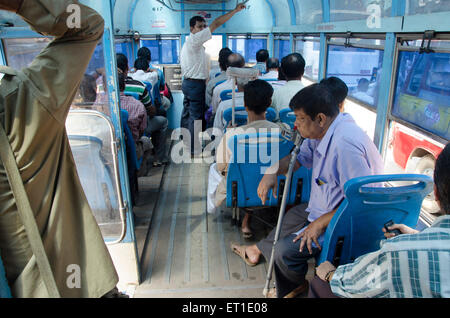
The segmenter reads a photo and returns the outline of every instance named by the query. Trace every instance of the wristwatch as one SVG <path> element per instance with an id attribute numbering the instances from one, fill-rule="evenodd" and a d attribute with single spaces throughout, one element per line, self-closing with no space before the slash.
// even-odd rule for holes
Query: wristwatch
<path id="1" fill-rule="evenodd" d="M 325 276 L 325 280 L 328 282 L 330 282 L 332 277 L 335 272 L 335 270 L 332 270 L 328 272 Z"/>

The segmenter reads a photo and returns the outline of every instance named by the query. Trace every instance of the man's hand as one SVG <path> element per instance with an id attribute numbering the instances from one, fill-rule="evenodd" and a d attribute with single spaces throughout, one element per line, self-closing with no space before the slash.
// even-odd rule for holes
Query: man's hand
<path id="1" fill-rule="evenodd" d="M 4 10 L 11 11 L 17 13 L 20 8 L 22 4 L 23 0 L 0 0 L 0 10 Z"/>
<path id="2" fill-rule="evenodd" d="M 299 251 L 302 252 L 305 245 L 305 243 L 310 254 L 312 254 L 312 243 L 313 241 L 320 250 L 322 248 L 318 242 L 318 239 L 320 236 L 324 231 L 326 227 L 325 225 L 325 228 L 319 218 L 313 222 L 308 225 L 305 230 L 294 238 L 293 242 L 297 242 L 300 238 L 301 240 Z"/>
<path id="3" fill-rule="evenodd" d="M 273 195 L 275 199 L 277 196 L 277 175 L 275 174 L 265 174 L 259 184 L 257 191 L 258 196 L 261 200 L 263 205 L 264 205 L 270 190 L 271 188 L 273 191 Z"/>
<path id="4" fill-rule="evenodd" d="M 316 274 L 318 277 L 324 281 L 326 281 L 326 277 L 329 272 L 336 270 L 336 267 L 328 261 L 326 261 L 322 263 L 316 268 Z"/>
<path id="5" fill-rule="evenodd" d="M 237 4 L 236 8 L 233 10 L 236 11 L 236 13 L 241 11 L 246 8 L 245 4 L 241 3 L 242 4 Z"/>
<path id="6" fill-rule="evenodd" d="M 155 116 L 157 112 L 155 106 L 151 105 L 152 106 L 148 106 L 147 109 L 146 109 L 149 116 Z"/>
<path id="7" fill-rule="evenodd" d="M 403 224 L 394 224 L 387 229 L 392 230 L 398 229 L 403 234 L 416 234 L 420 232 L 407 226 Z M 383 228 L 384 236 L 388 239 L 396 236 L 396 234 L 390 232 L 386 232 L 385 228 Z"/>

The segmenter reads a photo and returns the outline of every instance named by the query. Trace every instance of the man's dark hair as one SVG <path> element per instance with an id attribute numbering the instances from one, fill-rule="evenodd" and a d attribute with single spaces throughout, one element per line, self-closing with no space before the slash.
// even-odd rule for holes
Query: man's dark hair
<path id="1" fill-rule="evenodd" d="M 137 58 L 134 64 L 134 68 L 137 70 L 140 70 L 147 71 L 149 67 L 149 63 L 147 59 L 143 57 Z"/>
<path id="2" fill-rule="evenodd" d="M 264 49 L 259 49 L 256 54 L 256 58 L 257 62 L 266 62 L 269 57 L 269 54 L 268 50 Z"/>
<path id="3" fill-rule="evenodd" d="M 257 79 L 258 80 L 251 81 L 246 84 L 244 88 L 244 102 L 246 107 L 253 112 L 258 115 L 264 113 L 271 104 L 271 99 L 274 91 L 272 86 L 266 81 Z"/>
<path id="4" fill-rule="evenodd" d="M 329 88 L 330 91 L 337 103 L 340 104 L 344 101 L 347 96 L 348 92 L 348 88 L 344 81 L 336 77 L 331 77 L 321 80 L 320 84 L 322 84 Z"/>
<path id="5" fill-rule="evenodd" d="M 203 17 L 199 16 L 195 16 L 191 18 L 189 23 L 191 28 L 194 28 L 198 21 L 199 22 L 206 22 L 206 21 Z"/>
<path id="6" fill-rule="evenodd" d="M 229 55 L 228 60 L 228 66 L 231 67 L 243 68 L 245 65 L 245 60 L 243 56 L 241 54 L 237 53 L 233 53 Z"/>
<path id="7" fill-rule="evenodd" d="M 116 56 L 117 62 L 117 66 L 120 70 L 124 71 L 128 69 L 128 61 L 127 57 L 123 54 L 121 53 L 117 53 Z"/>
<path id="8" fill-rule="evenodd" d="M 96 88 L 96 79 L 91 75 L 85 74 L 81 83 L 79 91 L 84 103 L 92 103 L 96 101 L 96 95 L 97 97 Z"/>
<path id="9" fill-rule="evenodd" d="M 279 67 L 279 60 L 276 58 L 272 58 L 274 57 L 267 59 L 266 66 L 267 70 L 272 69 L 278 69 Z"/>
<path id="10" fill-rule="evenodd" d="M 314 121 L 316 117 L 320 112 L 324 114 L 328 117 L 334 117 L 339 114 L 339 110 L 338 105 L 334 99 L 329 89 L 325 85 L 316 83 L 306 87 L 301 90 L 294 96 L 290 102 L 290 108 L 295 111 L 301 109 L 306 114 Z"/>
<path id="11" fill-rule="evenodd" d="M 436 161 L 434 172 L 434 182 L 437 189 L 437 193 L 441 208 L 441 211 L 445 214 L 450 214 L 450 142 L 444 148 L 438 157 Z"/>
<path id="12" fill-rule="evenodd" d="M 124 91 L 126 86 L 125 81 L 125 75 L 123 73 L 119 72 L 118 75 L 118 79 L 119 89 L 122 93 Z"/>
<path id="13" fill-rule="evenodd" d="M 281 69 L 287 80 L 291 80 L 296 79 L 302 76 L 303 76 L 305 67 L 305 61 L 301 54 L 297 53 L 291 53 L 283 58 L 281 61 Z"/>
<path id="14" fill-rule="evenodd" d="M 229 65 L 228 62 L 228 58 L 233 52 L 227 47 L 223 48 L 222 48 L 219 53 L 219 57 L 218 59 L 219 65 L 222 71 L 226 71 Z"/>
<path id="15" fill-rule="evenodd" d="M 151 50 L 146 47 L 141 47 L 137 52 L 137 57 L 140 58 L 145 58 L 150 64 L 151 60 Z"/>

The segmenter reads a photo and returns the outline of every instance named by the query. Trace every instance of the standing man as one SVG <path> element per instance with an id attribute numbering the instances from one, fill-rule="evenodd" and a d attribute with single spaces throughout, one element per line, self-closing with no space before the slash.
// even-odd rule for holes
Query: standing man
<path id="1" fill-rule="evenodd" d="M 208 77 L 208 62 L 203 44 L 212 38 L 212 33 L 219 27 L 225 23 L 238 12 L 247 7 L 243 4 L 238 4 L 235 9 L 226 14 L 219 17 L 213 21 L 211 25 L 207 27 L 205 19 L 199 16 L 195 16 L 190 19 L 190 35 L 186 40 L 181 51 L 180 57 L 183 80 L 182 87 L 182 91 L 184 95 L 184 107 L 181 120 L 181 127 L 189 129 L 191 136 L 191 155 L 197 155 L 201 153 L 200 143 L 197 136 L 194 133 L 194 122 L 197 120 L 204 120 L 204 114 L 206 110 L 205 98 L 206 84 L 206 80 Z"/>

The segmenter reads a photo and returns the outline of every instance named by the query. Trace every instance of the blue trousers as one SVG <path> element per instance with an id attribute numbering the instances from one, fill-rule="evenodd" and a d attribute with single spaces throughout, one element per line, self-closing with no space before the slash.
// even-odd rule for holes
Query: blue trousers
<path id="1" fill-rule="evenodd" d="M 190 147 L 192 155 L 201 151 L 201 143 L 198 137 L 195 133 L 195 121 L 201 121 L 196 123 L 198 124 L 196 133 L 204 130 L 206 125 L 205 120 L 206 105 L 205 100 L 206 85 L 205 81 L 198 80 L 184 79 L 182 85 L 182 91 L 184 95 L 183 109 L 180 126 L 189 130 L 191 137 Z"/>

